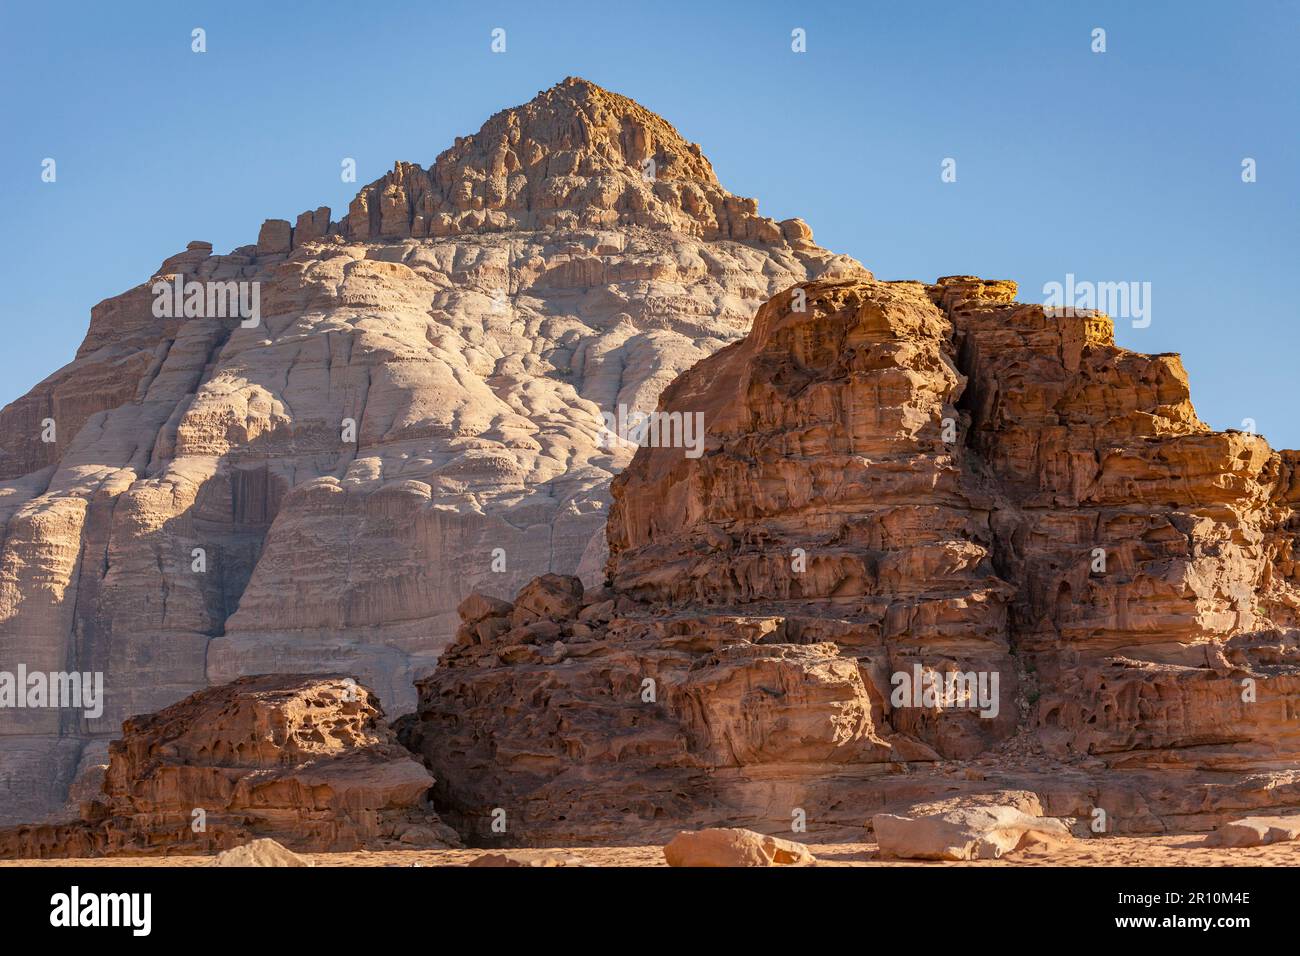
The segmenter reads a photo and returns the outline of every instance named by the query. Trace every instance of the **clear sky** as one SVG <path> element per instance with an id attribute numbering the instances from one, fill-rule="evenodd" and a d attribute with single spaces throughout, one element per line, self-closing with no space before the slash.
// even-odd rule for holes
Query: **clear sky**
<path id="1" fill-rule="evenodd" d="M 358 185 L 376 179 L 399 159 L 427 165 L 454 139 L 572 73 L 638 100 L 701 144 L 727 189 L 756 199 L 766 216 L 806 218 L 821 246 L 855 256 L 882 278 L 932 279 L 949 273 L 1016 279 L 1025 301 L 1042 301 L 1046 282 L 1151 282 L 1149 327 L 1118 321 L 1118 344 L 1144 352 L 1182 352 L 1202 418 L 1221 429 L 1252 418 L 1275 447 L 1300 448 L 1300 415 L 1296 408 L 1298 238 L 1300 5 L 1296 2 L 853 2 L 440 2 L 0 2 L 0 320 L 7 335 L 0 357 L 0 402 L 10 401 L 74 356 L 95 303 L 141 282 L 190 239 L 211 240 L 219 253 L 255 241 L 260 223 L 326 204 L 340 217 L 358 186 L 340 182 L 341 158 L 356 158 Z M 57 160 L 57 182 L 41 182 L 42 159 Z M 207 53 L 191 52 L 193 28 L 206 29 Z M 807 53 L 791 52 L 791 30 L 806 30 Z M 494 27 L 506 29 L 506 53 L 489 50 Z M 1257 182 L 1242 183 L 1242 159 L 1255 159 Z M 956 160 L 956 182 L 940 182 L 945 158 Z M 1106 53 L 1091 52 L 1097 27 L 1106 30 Z"/>

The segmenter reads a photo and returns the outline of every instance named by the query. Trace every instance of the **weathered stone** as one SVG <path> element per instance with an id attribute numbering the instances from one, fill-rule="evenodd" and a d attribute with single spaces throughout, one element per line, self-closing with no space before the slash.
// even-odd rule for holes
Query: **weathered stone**
<path id="1" fill-rule="evenodd" d="M 330 219 L 331 211 L 329 207 L 322 206 L 313 211 L 304 212 L 299 215 L 292 236 L 292 246 L 297 248 L 308 242 L 318 240 L 326 236 L 329 232 L 331 223 Z"/>
<path id="2" fill-rule="evenodd" d="M 480 643 L 491 643 L 506 634 L 510 629 L 509 619 L 502 617 L 494 617 L 481 620 L 474 628 L 474 632 Z"/>
<path id="3" fill-rule="evenodd" d="M 460 619 L 467 625 L 475 625 L 488 619 L 507 618 L 515 606 L 509 602 L 501 600 L 490 596 L 475 592 L 462 601 L 457 610 Z"/>
<path id="4" fill-rule="evenodd" d="M 1275 452 L 1256 434 L 1214 432 L 1197 418 L 1180 359 L 1117 348 L 1110 319 L 1015 302 L 1015 283 L 953 275 L 931 284 L 878 282 L 853 261 L 819 250 L 799 219 L 775 223 L 721 188 L 699 149 L 632 101 L 571 79 L 460 140 L 427 169 L 406 162 L 356 195 L 345 219 L 295 253 L 287 221 L 267 221 L 257 243 L 217 257 L 202 243 L 166 260 L 161 275 L 260 283 L 263 323 L 154 317 L 150 281 L 96 306 L 76 360 L 0 413 L 0 649 L 32 670 L 103 670 L 110 695 L 102 717 L 40 709 L 0 709 L 0 816 L 33 820 L 93 780 L 114 722 L 239 675 L 279 669 L 354 674 L 406 711 L 419 676 L 419 717 L 400 726 L 433 771 L 449 820 L 488 841 L 492 807 L 511 806 L 511 841 L 647 841 L 689 826 L 761 821 L 775 831 L 801 810 L 816 827 L 856 826 L 877 810 L 892 820 L 981 813 L 1000 834 L 1003 810 L 1035 805 L 1052 817 L 1086 819 L 1101 809 L 1112 832 L 1203 830 L 1246 813 L 1300 806 L 1300 561 L 1300 452 Z M 90 801 L 83 824 L 5 836 L 27 850 L 150 852 L 188 838 L 172 793 L 157 793 L 115 749 L 104 801 Z M 705 424 L 698 456 L 671 441 L 635 452 L 606 428 L 619 409 L 648 410 Z M 308 785 L 286 784 L 265 805 L 322 841 L 318 826 Z M 358 826 L 387 840 L 438 829 L 402 814 Z M 206 753 L 164 764 L 166 780 L 212 777 Z M 888 813 L 1011 791 L 1027 795 L 1006 804 Z M 513 604 L 464 598 L 477 588 L 506 596 L 524 588 Z M 59 441 L 40 440 L 46 418 L 58 421 Z M 373 780 L 347 785 L 370 800 Z"/>
<path id="5" fill-rule="evenodd" d="M 1213 832 L 1208 834 L 1204 842 L 1206 846 L 1247 847 L 1300 840 L 1300 813 L 1287 816 L 1264 816 L 1248 817 L 1222 824 Z"/>
<path id="6" fill-rule="evenodd" d="M 578 620 L 585 622 L 605 623 L 614 616 L 614 601 L 608 599 L 603 601 L 586 606 L 578 613 Z"/>
<path id="7" fill-rule="evenodd" d="M 1072 840 L 1070 830 L 1061 821 L 1051 818 L 1032 817 L 1010 806 L 979 806 L 933 814 L 907 817 L 889 814 L 876 814 L 870 822 L 883 857 L 931 860 L 963 860 L 996 859 L 1007 853 L 1035 845 Z"/>
<path id="8" fill-rule="evenodd" d="M 214 867 L 307 867 L 313 865 L 311 861 L 292 852 L 273 840 L 266 838 L 261 838 L 218 854 L 206 865 Z"/>
<path id="9" fill-rule="evenodd" d="M 742 828 L 716 828 L 697 831 L 685 831 L 678 834 L 664 849 L 665 860 L 673 867 L 761 867 L 779 865 L 806 865 L 815 862 L 815 857 L 803 844 L 762 834 Z"/>
<path id="10" fill-rule="evenodd" d="M 795 281 L 862 268 L 852 259 L 770 235 L 752 203 L 724 191 L 700 150 L 632 101 L 575 78 L 491 118 L 477 134 L 461 138 L 428 168 L 406 163 L 361 190 L 345 218 L 331 225 L 327 208 L 263 225 L 256 243 L 219 256 L 203 243 L 167 260 L 165 271 L 196 281 L 259 283 L 261 322 L 244 329 L 236 319 L 156 318 L 149 281 L 96 306 L 77 358 L 0 412 L 0 642 L 7 667 L 103 671 L 107 702 L 102 717 L 0 709 L 0 822 L 32 822 L 57 809 L 99 762 L 96 751 L 130 715 L 153 712 L 207 685 L 274 671 L 349 674 L 376 691 L 395 714 L 415 708 L 414 678 L 429 672 L 458 629 L 457 605 L 475 589 L 507 597 L 540 573 L 570 574 L 601 584 L 610 482 L 635 449 L 607 434 L 602 414 L 652 410 L 662 388 L 697 360 L 743 337 L 759 303 Z M 43 421 L 57 422 L 57 442 L 42 441 Z M 205 571 L 194 571 L 195 548 L 205 553 Z"/>
<path id="11" fill-rule="evenodd" d="M 510 615 L 512 623 L 519 626 L 538 621 L 564 622 L 575 618 L 580 608 L 583 589 L 581 581 L 577 577 L 548 574 L 537 578 L 520 590 L 514 601 L 514 608 Z"/>
<path id="12" fill-rule="evenodd" d="M 531 840 L 651 842 L 670 828 L 753 820 L 775 830 L 797 806 L 822 827 L 862 826 L 852 813 L 1015 791 L 1014 806 L 1092 822 L 1102 809 L 1107 832 L 1141 833 L 1208 828 L 1245 808 L 1300 807 L 1300 649 L 1294 609 L 1300 606 L 1300 564 L 1294 561 L 1297 455 L 1273 452 L 1259 436 L 1212 432 L 1196 418 L 1178 358 L 1119 350 L 1104 315 L 1048 315 L 1041 306 L 1016 304 L 1014 283 L 953 276 L 930 286 L 849 276 L 800 284 L 760 308 L 748 338 L 682 373 L 661 395 L 662 414 L 702 414 L 707 435 L 698 458 L 679 447 L 643 447 L 615 482 L 607 531 L 612 607 L 582 618 L 585 631 L 564 657 L 456 646 L 420 684 L 421 747 L 449 820 L 486 839 L 489 801 L 509 802 Z"/>
<path id="13" fill-rule="evenodd" d="M 126 721 L 122 739 L 110 745 L 110 761 L 100 798 L 85 804 L 80 822 L 17 827 L 0 831 L 0 858 L 30 858 L 111 855 L 132 856 L 214 852 L 265 837 L 299 850 L 348 850 L 394 846 L 423 836 L 431 847 L 459 846 L 458 837 L 438 819 L 426 801 L 433 779 L 398 741 L 369 690 L 348 680 L 296 675 L 249 677 L 200 692 L 160 712 Z M 246 854 L 260 854 L 269 840 L 259 839 Z"/>
<path id="14" fill-rule="evenodd" d="M 558 639 L 563 634 L 560 624 L 549 620 L 535 620 L 530 623 L 519 625 L 513 628 L 504 635 L 504 639 L 508 642 L 522 644 L 537 644 L 548 643 Z"/>
<path id="15" fill-rule="evenodd" d="M 257 243 L 257 252 L 259 256 L 267 255 L 286 254 L 291 250 L 293 244 L 292 239 L 292 228 L 288 220 L 274 219 L 268 219 L 263 224 L 259 232 Z"/>

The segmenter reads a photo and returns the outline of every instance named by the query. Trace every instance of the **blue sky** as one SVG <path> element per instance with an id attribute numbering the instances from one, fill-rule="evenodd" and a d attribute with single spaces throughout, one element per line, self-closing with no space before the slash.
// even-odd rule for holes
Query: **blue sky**
<path id="1" fill-rule="evenodd" d="M 17 3 L 0 2 L 0 319 L 9 335 L 0 355 L 0 403 L 11 400 L 74 356 L 95 303 L 146 279 L 165 257 L 202 238 L 222 251 L 255 241 L 260 222 L 328 204 L 340 215 L 357 187 L 339 181 L 340 160 L 355 157 L 359 184 L 375 179 L 400 159 L 427 165 L 458 136 L 476 131 L 486 118 L 573 73 L 636 99 L 701 144 L 728 190 L 757 198 L 763 214 L 807 219 L 823 247 L 855 256 L 882 278 L 932 278 L 956 273 L 1016 279 L 1025 301 L 1041 301 L 1044 283 L 1078 279 L 1151 282 L 1151 326 L 1118 322 L 1118 344 L 1144 352 L 1182 352 L 1202 418 L 1221 429 L 1252 418 L 1275 447 L 1300 448 L 1300 417 L 1296 412 L 1298 212 L 1297 78 L 1300 2 L 946 3 L 544 3 L 357 2 Z M 507 53 L 490 53 L 490 30 L 506 28 Z M 207 53 L 190 52 L 194 27 L 207 30 Z M 807 31 L 807 53 L 789 50 L 794 27 Z M 940 182 L 940 162 L 956 159 L 957 182 Z M 57 160 L 57 183 L 40 181 L 45 157 Z M 1257 182 L 1240 181 L 1245 156 L 1257 162 Z M 1095 27 L 1106 29 L 1106 53 L 1090 51 Z"/>

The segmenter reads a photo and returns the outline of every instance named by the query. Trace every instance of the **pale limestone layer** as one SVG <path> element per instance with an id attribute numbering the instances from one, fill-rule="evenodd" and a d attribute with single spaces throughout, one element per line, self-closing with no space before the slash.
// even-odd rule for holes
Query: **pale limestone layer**
<path id="1" fill-rule="evenodd" d="M 457 603 L 474 589 L 508 596 L 540 572 L 578 573 L 594 584 L 602 578 L 609 481 L 631 454 L 602 438 L 602 413 L 654 409 L 660 391 L 684 369 L 745 334 L 759 303 L 798 281 L 862 268 L 817 247 L 802 221 L 772 222 L 719 186 L 706 159 L 663 121 L 628 99 L 570 79 L 517 110 L 504 111 L 425 170 L 407 163 L 363 190 L 341 223 L 323 209 L 263 225 L 257 243 L 220 256 L 201 241 L 165 261 L 151 280 L 96 306 L 77 358 L 0 412 L 0 669 L 104 671 L 107 697 L 102 717 L 49 709 L 0 709 L 0 822 L 33 821 L 55 811 L 73 792 L 93 791 L 108 739 L 128 716 L 157 710 L 210 683 L 265 672 L 349 673 L 375 690 L 396 715 L 414 707 L 413 679 L 428 672 L 455 630 Z M 152 282 L 177 275 L 191 281 L 259 281 L 261 322 L 251 329 L 230 318 L 156 318 Z M 55 442 L 41 441 L 46 418 L 56 422 Z M 205 551 L 206 571 L 193 571 L 196 547 Z M 494 549 L 502 549 L 505 572 L 492 571 Z"/>

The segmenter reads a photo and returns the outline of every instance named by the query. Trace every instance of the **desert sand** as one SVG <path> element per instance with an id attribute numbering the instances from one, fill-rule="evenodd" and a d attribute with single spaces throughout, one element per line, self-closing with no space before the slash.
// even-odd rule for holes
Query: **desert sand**
<path id="1" fill-rule="evenodd" d="M 1155 837 L 1119 837 L 1076 841 L 1070 846 L 1038 851 L 1031 848 L 996 860 L 964 862 L 926 862 L 879 859 L 876 844 L 860 842 L 808 843 L 820 866 L 919 866 L 942 867 L 1072 866 L 1130 867 L 1185 866 L 1215 868 L 1229 866 L 1300 866 L 1300 844 L 1286 843 L 1253 848 L 1222 849 L 1202 846 L 1203 835 Z M 488 851 L 480 849 L 318 853 L 301 854 L 317 866 L 340 867 L 429 866 L 463 866 Z M 576 856 L 594 867 L 666 867 L 661 847 L 655 846 L 554 848 L 559 852 Z M 162 858 L 100 858 L 53 860 L 0 860 L 0 866 L 190 867 L 207 865 L 210 856 L 174 856 Z"/>

